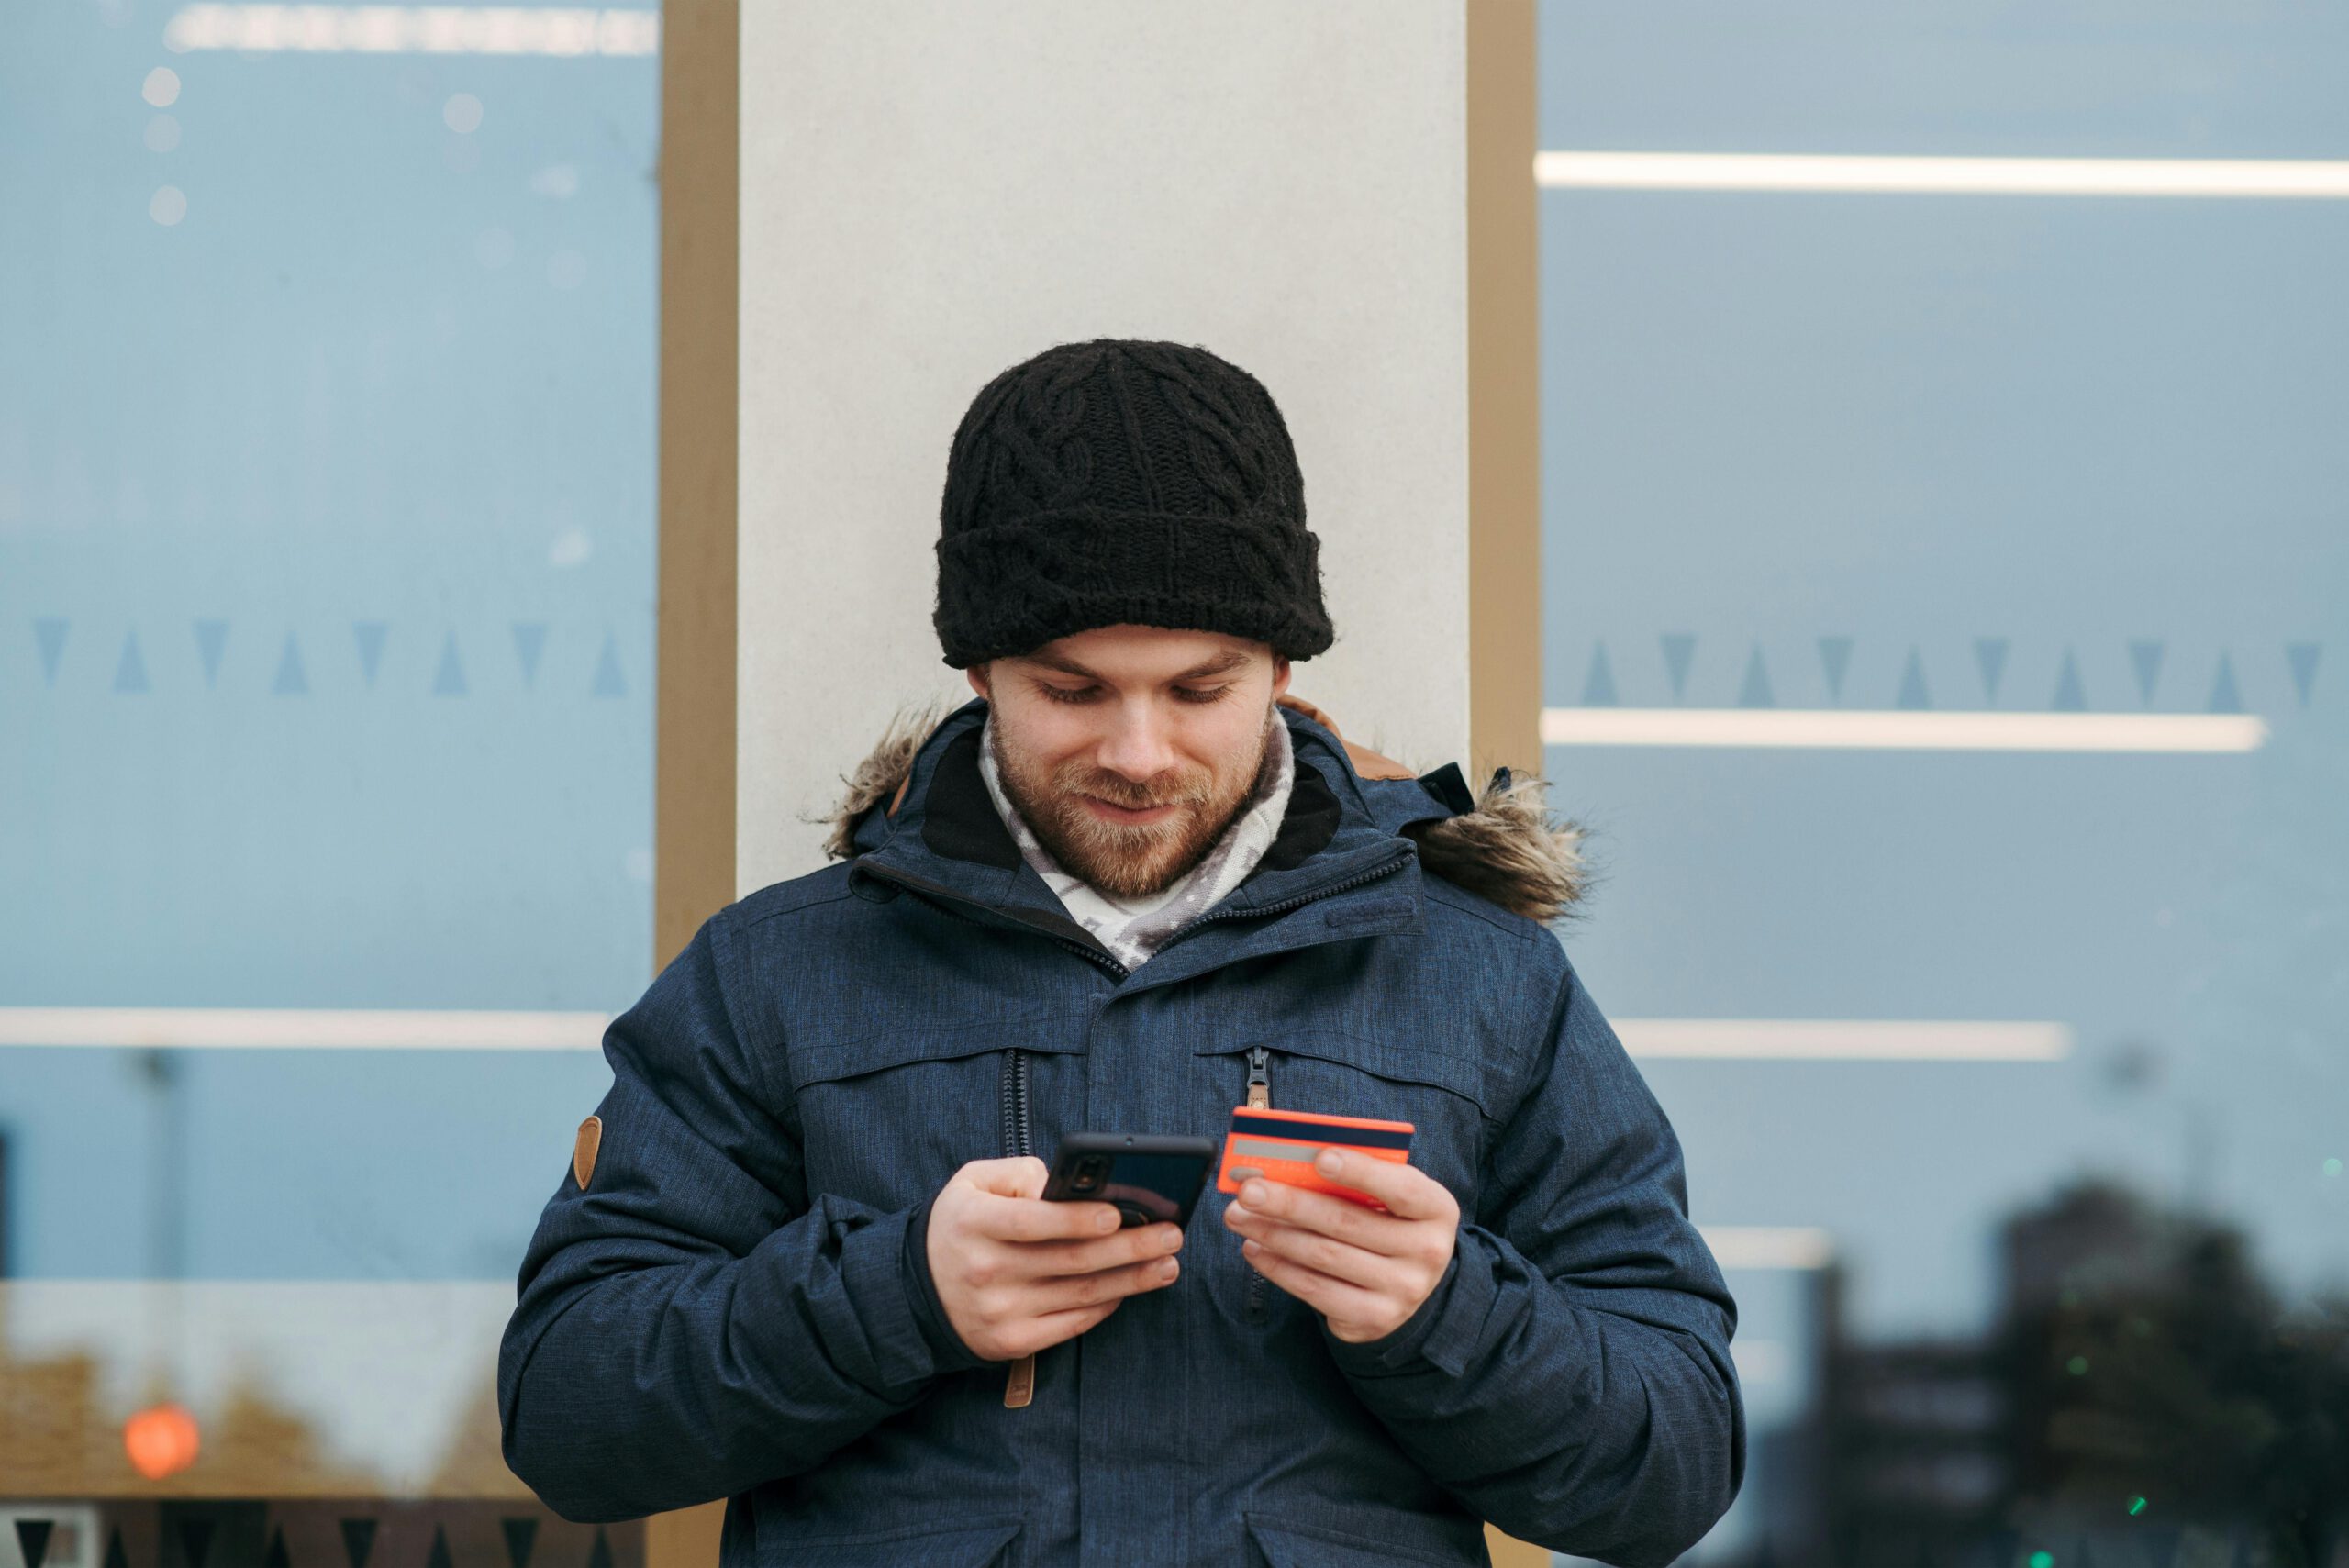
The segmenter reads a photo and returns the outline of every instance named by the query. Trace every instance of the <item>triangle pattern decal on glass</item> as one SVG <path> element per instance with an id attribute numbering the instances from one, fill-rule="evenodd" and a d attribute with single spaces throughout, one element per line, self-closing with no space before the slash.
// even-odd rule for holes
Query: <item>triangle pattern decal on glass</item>
<path id="1" fill-rule="evenodd" d="M 2129 642 L 2129 653 L 2143 705 L 2150 706 L 2165 654 L 2165 642 L 2156 639 L 2135 639 Z"/>
<path id="2" fill-rule="evenodd" d="M 1909 710 L 1928 709 L 1932 706 L 1918 648 L 1912 645 L 1906 661 L 1895 701 L 1896 708 Z"/>
<path id="3" fill-rule="evenodd" d="M 201 666 L 207 689 L 215 686 L 230 626 L 227 620 L 218 618 L 198 619 L 195 624 L 195 633 L 198 647 Z"/>
<path id="4" fill-rule="evenodd" d="M 353 623 L 353 632 L 366 684 L 372 688 L 375 684 L 388 629 L 387 623 L 380 621 L 365 621 Z"/>
<path id="5" fill-rule="evenodd" d="M 589 1555 L 587 1568 L 613 1568 L 613 1559 L 604 1527 L 597 1526 Z"/>
<path id="6" fill-rule="evenodd" d="M 71 622 L 61 617 L 39 617 L 35 624 L 36 639 L 42 663 L 46 684 L 53 685 Z"/>
<path id="7" fill-rule="evenodd" d="M 271 1541 L 263 1559 L 263 1568 L 290 1568 L 290 1556 L 285 1546 L 283 1529 L 282 1524 L 273 1529 Z"/>
<path id="8" fill-rule="evenodd" d="M 1752 649 L 1742 679 L 1738 700 L 1738 706 L 1749 708 L 1765 708 L 1776 706 L 1775 698 L 1760 647 L 1757 641 Z"/>
<path id="9" fill-rule="evenodd" d="M 127 1554 L 122 1543 L 119 1526 L 111 1529 L 102 1568 L 128 1568 Z"/>
<path id="10" fill-rule="evenodd" d="M 1977 637 L 1974 640 L 1974 650 L 1987 704 L 1995 706 L 2009 654 L 2009 639 L 2006 638 Z"/>
<path id="11" fill-rule="evenodd" d="M 209 1518 L 191 1518 L 179 1520 L 179 1534 L 184 1568 L 205 1568 L 213 1537 L 215 1521 Z"/>
<path id="12" fill-rule="evenodd" d="M 1683 700 L 1697 639 L 1693 634 L 1664 634 L 1660 640 L 1675 702 Z"/>
<path id="13" fill-rule="evenodd" d="M 15 1521 L 15 1530 L 22 1558 L 23 1568 L 42 1568 L 53 1525 L 52 1520 L 20 1518 Z"/>
<path id="14" fill-rule="evenodd" d="M 432 1540 L 427 1557 L 426 1568 L 454 1568 L 447 1540 L 444 1526 L 436 1524 Z"/>
<path id="15" fill-rule="evenodd" d="M 1831 699 L 1840 701 L 1843 684 L 1848 670 L 1854 639 L 1848 636 L 1820 637 L 1817 646 Z"/>
<path id="16" fill-rule="evenodd" d="M 349 1568 L 366 1568 L 377 1531 L 377 1520 L 368 1518 L 345 1518 L 339 1522 Z"/>
<path id="17" fill-rule="evenodd" d="M 1611 672 L 1611 667 L 1604 642 L 1596 643 L 1580 700 L 1582 706 L 1614 706 L 1619 705 L 1619 697 Z"/>
<path id="18" fill-rule="evenodd" d="M 627 695 L 628 688 L 620 669 L 615 635 L 607 631 L 600 651 L 593 682 L 592 695 L 596 697 L 621 697 Z"/>
<path id="19" fill-rule="evenodd" d="M 536 1518 L 526 1516 L 507 1516 L 501 1518 L 502 1531 L 508 1558 L 509 1568 L 528 1568 L 540 1522 Z"/>
<path id="20" fill-rule="evenodd" d="M 511 628 L 518 659 L 523 673 L 526 686 L 533 685 L 548 632 L 546 622 L 515 623 Z"/>
<path id="21" fill-rule="evenodd" d="M 2220 659 L 2207 710 L 2213 713 L 2242 713 L 2243 709 L 2230 655 L 2222 651 Z"/>
<path id="22" fill-rule="evenodd" d="M 2321 645 L 2314 642 L 2297 642 L 2286 645 L 2286 655 L 2299 705 L 2304 709 L 2310 703 L 2313 681 L 2321 654 Z"/>
<path id="23" fill-rule="evenodd" d="M 308 690 L 305 670 L 295 635 L 289 632 L 284 645 L 273 684 L 273 693 L 282 695 L 306 695 Z"/>
<path id="24" fill-rule="evenodd" d="M 432 691 L 435 695 L 463 695 L 467 694 L 467 684 L 454 636 L 452 631 L 446 637 L 433 682 Z"/>
<path id="25" fill-rule="evenodd" d="M 2050 703 L 2051 710 L 2073 712 L 2084 711 L 2087 706 L 2084 691 L 2074 651 L 2067 646 L 2059 673 L 2056 687 Z"/>
<path id="26" fill-rule="evenodd" d="M 113 684 L 113 690 L 118 694 L 144 694 L 151 690 L 135 630 L 127 634 Z"/>

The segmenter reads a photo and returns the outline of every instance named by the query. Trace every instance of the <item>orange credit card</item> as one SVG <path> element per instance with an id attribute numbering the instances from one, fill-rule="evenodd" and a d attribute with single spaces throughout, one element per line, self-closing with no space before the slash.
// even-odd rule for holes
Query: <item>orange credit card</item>
<path id="1" fill-rule="evenodd" d="M 1364 1193 L 1326 1179 L 1311 1163 L 1324 1147 L 1333 1147 L 1396 1163 L 1407 1163 L 1415 1126 L 1410 1122 L 1244 1106 L 1234 1107 L 1230 1132 L 1223 1141 L 1217 1190 L 1234 1195 L 1250 1174 L 1261 1174 L 1264 1179 L 1341 1197 L 1386 1212 L 1386 1205 Z"/>

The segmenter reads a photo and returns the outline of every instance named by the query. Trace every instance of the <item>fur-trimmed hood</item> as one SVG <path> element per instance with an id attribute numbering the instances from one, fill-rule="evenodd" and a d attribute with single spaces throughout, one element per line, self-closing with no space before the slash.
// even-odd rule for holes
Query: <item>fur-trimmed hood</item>
<path id="1" fill-rule="evenodd" d="M 1405 823 L 1400 830 L 1415 841 L 1423 870 L 1527 917 L 1545 924 L 1578 912 L 1589 886 L 1580 824 L 1553 818 L 1546 807 L 1544 779 L 1501 769 L 1475 791 L 1471 806 Z M 893 810 L 909 778 L 915 757 L 948 711 L 939 703 L 898 711 L 865 758 L 842 778 L 845 787 L 828 821 L 827 853 L 836 860 L 853 857 L 858 826 L 875 806 Z M 1325 728 L 1338 740 L 1356 778 L 1369 784 L 1434 777 L 1345 740 L 1328 715 L 1302 699 L 1284 695 L 1278 703 Z"/>

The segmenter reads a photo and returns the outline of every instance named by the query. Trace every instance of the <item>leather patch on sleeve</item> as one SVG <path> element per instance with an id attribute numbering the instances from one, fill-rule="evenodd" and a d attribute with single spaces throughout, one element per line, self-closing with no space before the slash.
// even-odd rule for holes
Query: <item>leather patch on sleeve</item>
<path id="1" fill-rule="evenodd" d="M 584 1190 L 590 1183 L 599 1151 L 602 1126 L 599 1116 L 591 1115 L 581 1123 L 575 1140 L 572 1171 L 579 1186 Z"/>

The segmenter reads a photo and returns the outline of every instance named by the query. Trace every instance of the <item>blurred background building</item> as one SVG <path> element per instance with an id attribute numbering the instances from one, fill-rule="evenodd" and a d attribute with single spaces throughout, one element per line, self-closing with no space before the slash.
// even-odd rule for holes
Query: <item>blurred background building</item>
<path id="1" fill-rule="evenodd" d="M 1691 1563 L 2042 1567 L 2349 1562 L 2349 717 L 2337 667 L 2349 635 L 2349 11 L 2281 3 L 1618 6 L 1545 0 L 1536 9 L 1539 240 L 1542 728 L 1554 804 L 1592 825 L 1603 884 L 1563 938 L 1682 1135 L 1694 1207 L 1741 1302 L 1736 1348 L 1755 1441 L 1745 1493 Z M 557 1520 L 502 1468 L 487 1378 L 524 1240 L 607 1077 L 596 1040 L 652 978 L 662 14 L 649 7 L 217 5 L 61 0 L 0 17 L 0 1568 L 634 1568 L 646 1531 Z"/>

